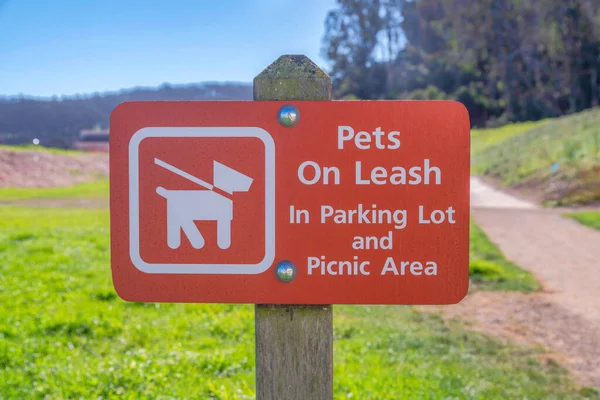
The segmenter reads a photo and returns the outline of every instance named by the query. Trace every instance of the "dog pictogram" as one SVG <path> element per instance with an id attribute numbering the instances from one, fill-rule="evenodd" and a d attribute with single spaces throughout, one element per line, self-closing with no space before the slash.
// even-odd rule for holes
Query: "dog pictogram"
<path id="1" fill-rule="evenodd" d="M 170 190 L 160 186 L 156 188 L 156 192 L 167 200 L 167 243 L 170 248 L 175 249 L 179 248 L 181 244 L 181 230 L 195 249 L 202 249 L 205 244 L 205 239 L 193 221 L 217 221 L 217 244 L 220 249 L 228 249 L 231 244 L 231 224 L 233 217 L 233 203 L 232 199 L 214 190 L 215 187 L 231 196 L 235 192 L 248 192 L 254 179 L 216 161 L 213 161 L 213 185 L 202 180 L 155 157 L 156 164 L 184 178 L 205 188 L 205 190 Z"/>

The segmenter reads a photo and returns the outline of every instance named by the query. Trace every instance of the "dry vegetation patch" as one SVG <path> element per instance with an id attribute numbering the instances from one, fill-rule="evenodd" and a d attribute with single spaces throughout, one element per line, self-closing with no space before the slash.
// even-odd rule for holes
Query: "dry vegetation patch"
<path id="1" fill-rule="evenodd" d="M 40 188 L 69 186 L 81 183 L 107 179 L 109 170 L 107 153 L 58 152 L 39 150 L 23 150 L 18 148 L 14 149 L 3 147 L 0 151 L 0 187 Z"/>

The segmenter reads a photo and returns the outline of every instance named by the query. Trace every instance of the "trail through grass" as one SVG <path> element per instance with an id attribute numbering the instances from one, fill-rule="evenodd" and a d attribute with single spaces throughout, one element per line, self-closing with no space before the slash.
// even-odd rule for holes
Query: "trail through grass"
<path id="1" fill-rule="evenodd" d="M 600 212 L 593 212 L 581 212 L 569 213 L 565 215 L 587 226 L 600 230 Z"/>
<path id="2" fill-rule="evenodd" d="M 125 303 L 117 297 L 112 287 L 109 263 L 108 212 L 104 210 L 56 209 L 3 207 L 0 211 L 0 371 L 0 398 L 105 398 L 150 399 L 168 398 L 249 399 L 254 397 L 254 344 L 253 307 L 246 305 L 209 305 Z M 542 361 L 538 351 L 501 343 L 485 335 L 467 330 L 461 322 L 444 322 L 440 317 L 401 306 L 335 306 L 335 399 L 403 399 L 474 398 L 497 399 L 515 398 L 574 399 L 584 398 L 558 363 Z M 491 249 L 482 249 L 478 254 L 490 254 Z"/>

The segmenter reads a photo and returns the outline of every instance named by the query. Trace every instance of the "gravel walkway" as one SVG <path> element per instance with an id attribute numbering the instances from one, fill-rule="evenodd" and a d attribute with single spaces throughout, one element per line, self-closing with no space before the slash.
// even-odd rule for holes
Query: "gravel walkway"
<path id="1" fill-rule="evenodd" d="M 546 291 L 552 292 L 554 299 L 569 310 L 600 324 L 600 232 L 584 226 L 568 218 L 563 217 L 560 211 L 555 209 L 542 209 L 518 199 L 498 192 L 475 178 L 475 188 L 480 188 L 472 197 L 472 214 L 476 221 L 507 258 L 523 268 L 533 272 L 542 283 Z"/>
<path id="2" fill-rule="evenodd" d="M 562 216 L 559 210 L 542 208 L 494 189 L 476 177 L 471 179 L 472 216 L 479 225 L 510 261 L 532 272 L 543 285 L 544 293 L 525 295 L 517 293 L 495 293 L 477 292 L 469 296 L 460 305 L 444 307 L 445 313 L 476 321 L 480 329 L 509 335 L 525 342 L 541 344 L 565 358 L 568 366 L 584 383 L 600 386 L 600 233 Z"/>

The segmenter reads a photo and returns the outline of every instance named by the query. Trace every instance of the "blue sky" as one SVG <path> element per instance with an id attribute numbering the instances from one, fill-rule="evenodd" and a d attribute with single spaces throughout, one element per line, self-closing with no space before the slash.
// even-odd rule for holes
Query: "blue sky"
<path id="1" fill-rule="evenodd" d="M 0 0 L 0 95 L 24 95 L 45 96 L 110 91 L 137 86 L 157 86 L 165 82 L 176 84 L 205 81 L 249 81 L 281 54 L 305 54 L 324 68 L 327 63 L 319 56 L 326 12 L 334 6 L 335 0 L 49 0 Z"/>

